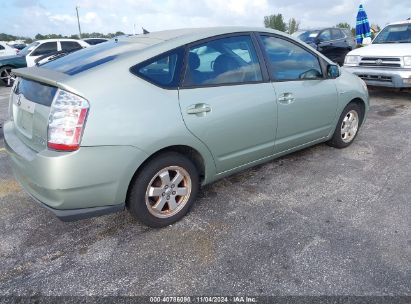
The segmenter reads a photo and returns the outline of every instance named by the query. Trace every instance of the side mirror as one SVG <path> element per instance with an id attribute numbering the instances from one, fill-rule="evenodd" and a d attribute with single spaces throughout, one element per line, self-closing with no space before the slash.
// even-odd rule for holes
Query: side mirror
<path id="1" fill-rule="evenodd" d="M 327 74 L 328 78 L 338 78 L 340 75 L 340 69 L 338 65 L 330 64 L 327 67 Z"/>
<path id="2" fill-rule="evenodd" d="M 317 45 L 321 43 L 321 39 L 318 37 L 317 36 L 314 40 L 314 43 Z"/>

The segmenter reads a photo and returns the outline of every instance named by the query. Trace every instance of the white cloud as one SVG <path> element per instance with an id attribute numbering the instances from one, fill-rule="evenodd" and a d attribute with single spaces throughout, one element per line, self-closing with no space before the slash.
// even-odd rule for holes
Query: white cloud
<path id="1" fill-rule="evenodd" d="M 48 17 L 50 21 L 56 23 L 71 24 L 75 22 L 77 22 L 76 21 L 75 17 L 70 15 L 64 14 L 58 14 L 54 15 L 49 15 Z"/>
<path id="2" fill-rule="evenodd" d="M 146 0 L 73 0 L 59 1 L 57 6 L 54 0 L 19 0 L 7 5 L 16 9 L 12 10 L 0 10 L 0 28 L 10 29 L 11 34 L 28 35 L 33 36 L 37 33 L 51 33 L 72 34 L 77 32 L 77 22 L 74 8 L 79 2 L 81 27 L 84 32 L 112 32 L 120 30 L 126 32 L 132 32 L 134 23 L 137 28 L 144 27 L 151 31 L 183 27 L 197 27 L 227 25 L 263 26 L 263 19 L 265 15 L 282 13 L 286 20 L 292 17 L 300 20 L 302 28 L 332 26 L 340 22 L 347 22 L 354 26 L 359 2 L 350 0 L 341 0 L 337 2 L 326 0 L 253 0 Z M 405 19 L 411 16 L 410 0 L 362 0 L 371 22 L 383 25 L 392 21 Z M 11 28 L 8 24 L 19 25 Z"/>

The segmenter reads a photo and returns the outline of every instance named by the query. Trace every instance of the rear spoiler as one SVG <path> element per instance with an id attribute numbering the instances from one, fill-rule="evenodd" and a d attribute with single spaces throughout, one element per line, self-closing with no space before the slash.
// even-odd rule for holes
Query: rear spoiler
<path id="1" fill-rule="evenodd" d="M 64 88 L 65 86 L 61 83 L 68 80 L 70 76 L 63 73 L 47 69 L 40 67 L 31 67 L 29 68 L 12 69 L 12 72 L 17 76 L 36 81 L 48 84 L 54 86 Z"/>

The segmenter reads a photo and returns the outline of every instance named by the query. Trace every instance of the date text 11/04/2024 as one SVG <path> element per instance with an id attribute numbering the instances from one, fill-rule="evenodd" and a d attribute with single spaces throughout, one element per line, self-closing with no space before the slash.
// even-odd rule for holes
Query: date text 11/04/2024
<path id="1" fill-rule="evenodd" d="M 201 296 L 192 297 L 188 296 L 176 297 L 178 296 L 163 296 L 161 297 L 150 297 L 150 303 L 257 303 L 257 299 L 255 297 L 241 296 L 226 297 L 222 296 L 213 297 Z"/>

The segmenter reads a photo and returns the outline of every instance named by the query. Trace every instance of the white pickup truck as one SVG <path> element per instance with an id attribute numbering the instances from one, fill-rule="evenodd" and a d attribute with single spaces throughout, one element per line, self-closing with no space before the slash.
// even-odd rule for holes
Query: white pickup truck
<path id="1" fill-rule="evenodd" d="M 368 85 L 375 86 L 381 86 L 399 88 L 411 88 L 411 20 L 406 21 L 392 23 L 388 25 L 378 34 L 370 45 L 356 49 L 348 53 L 345 59 L 344 68 L 362 78 Z"/>

